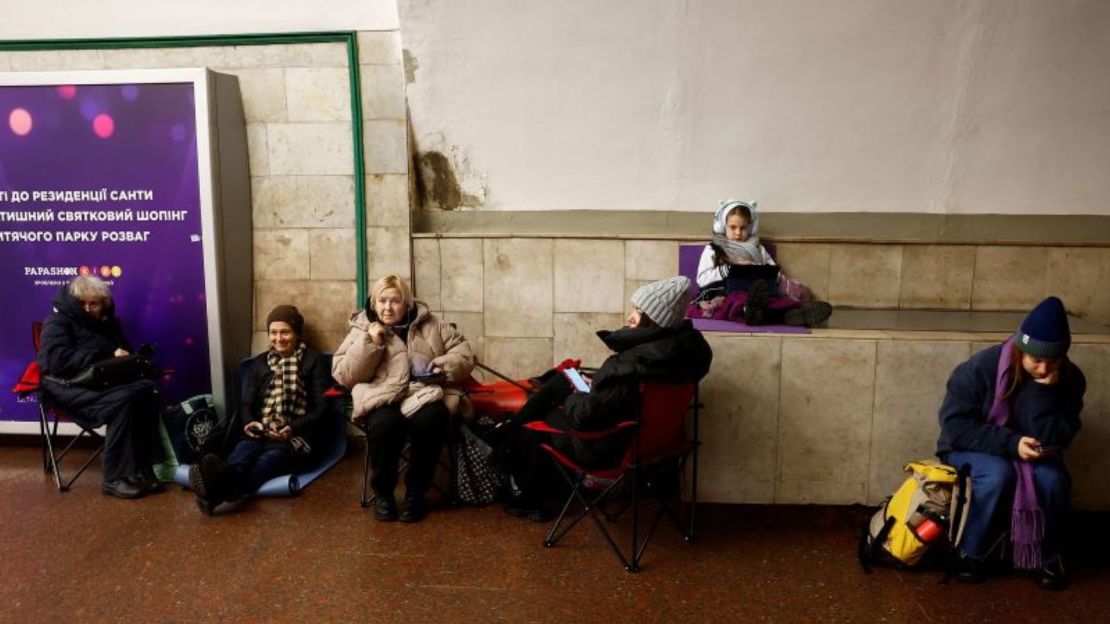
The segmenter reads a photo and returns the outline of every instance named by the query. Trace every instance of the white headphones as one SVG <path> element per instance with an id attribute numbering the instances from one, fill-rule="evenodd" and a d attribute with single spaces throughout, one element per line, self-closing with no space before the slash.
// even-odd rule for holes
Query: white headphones
<path id="1" fill-rule="evenodd" d="M 726 216 L 730 211 L 738 206 L 744 206 L 753 212 L 753 221 L 757 202 L 748 202 L 743 200 L 731 199 L 719 201 L 719 206 L 715 214 L 713 225 L 713 232 L 717 234 L 724 234 L 726 229 Z M 753 226 L 749 234 L 756 234 Z"/>

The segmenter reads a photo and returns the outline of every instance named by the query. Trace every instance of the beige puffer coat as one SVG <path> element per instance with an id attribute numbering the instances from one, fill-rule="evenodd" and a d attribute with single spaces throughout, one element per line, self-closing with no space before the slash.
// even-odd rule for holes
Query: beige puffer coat
<path id="1" fill-rule="evenodd" d="M 468 341 L 453 325 L 442 321 L 432 314 L 424 302 L 414 301 L 418 313 L 409 328 L 407 345 L 391 331 L 382 346 L 375 345 L 368 332 L 373 323 L 363 310 L 353 314 L 349 321 L 351 330 L 334 354 L 332 373 L 336 380 L 351 389 L 354 406 L 352 420 L 360 420 L 373 410 L 384 405 L 399 402 L 421 386 L 410 382 L 412 360 L 414 355 L 442 369 L 446 375 L 443 400 L 450 413 L 468 412 L 468 402 L 459 390 L 450 386 L 467 380 L 474 366 L 474 356 Z"/>

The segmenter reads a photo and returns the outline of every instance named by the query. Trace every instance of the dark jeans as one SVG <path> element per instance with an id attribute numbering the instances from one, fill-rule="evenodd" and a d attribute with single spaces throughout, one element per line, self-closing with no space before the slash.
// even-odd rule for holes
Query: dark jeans
<path id="1" fill-rule="evenodd" d="M 150 470 L 152 465 L 161 459 L 155 449 L 160 449 L 161 443 L 158 429 L 159 409 L 162 400 L 155 390 L 135 395 L 117 415 L 108 422 L 105 437 L 105 448 L 102 456 L 103 480 L 108 482 L 127 477 L 133 477 Z"/>
<path id="2" fill-rule="evenodd" d="M 371 485 L 375 493 L 392 495 L 397 485 L 401 455 L 405 445 L 409 444 L 409 460 L 405 478 L 407 496 L 423 496 L 431 485 L 438 459 L 448 432 L 450 414 L 442 401 L 436 401 L 421 408 L 408 419 L 401 413 L 399 405 L 388 405 L 377 408 L 367 416 L 365 426 L 372 467 Z"/>
<path id="3" fill-rule="evenodd" d="M 984 557 L 991 547 L 992 530 L 1001 519 L 1008 529 L 1009 511 L 1016 485 L 1016 475 L 1011 459 L 984 453 L 961 451 L 952 451 L 945 457 L 945 462 L 956 467 L 970 465 L 972 497 L 961 549 L 966 556 Z M 1059 555 L 1060 533 L 1070 502 L 1071 479 L 1061 459 L 1051 458 L 1034 462 L 1034 479 L 1038 502 L 1045 515 L 1044 536 L 1041 547 L 1043 565 L 1051 564 Z"/>
<path id="4" fill-rule="evenodd" d="M 273 440 L 253 440 L 247 439 L 239 442 L 234 448 L 228 459 L 228 463 L 232 470 L 232 480 L 238 492 L 243 495 L 253 495 L 262 484 L 274 477 L 291 473 L 302 457 L 295 453 L 287 442 L 281 442 Z"/>

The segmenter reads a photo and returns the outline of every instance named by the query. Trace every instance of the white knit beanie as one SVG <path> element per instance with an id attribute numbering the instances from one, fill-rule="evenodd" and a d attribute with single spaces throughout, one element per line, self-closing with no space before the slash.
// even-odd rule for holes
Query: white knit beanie
<path id="1" fill-rule="evenodd" d="M 690 280 L 683 276 L 676 276 L 651 283 L 641 287 L 635 291 L 631 297 L 631 302 L 657 324 L 663 327 L 672 328 L 679 326 L 684 318 L 686 309 L 690 300 Z"/>

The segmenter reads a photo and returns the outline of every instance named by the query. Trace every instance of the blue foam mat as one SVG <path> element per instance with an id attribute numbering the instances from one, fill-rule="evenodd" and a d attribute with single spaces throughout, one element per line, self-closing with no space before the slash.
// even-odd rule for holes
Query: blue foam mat
<path id="1" fill-rule="evenodd" d="M 346 454 L 347 442 L 345 431 L 335 437 L 333 442 L 320 457 L 318 464 L 310 470 L 301 473 L 284 475 L 272 478 L 263 484 L 253 496 L 258 497 L 288 497 L 298 495 L 301 491 L 329 469 L 338 463 Z M 174 482 L 186 488 L 189 487 L 188 475 L 190 464 L 181 464 L 174 473 Z"/>

